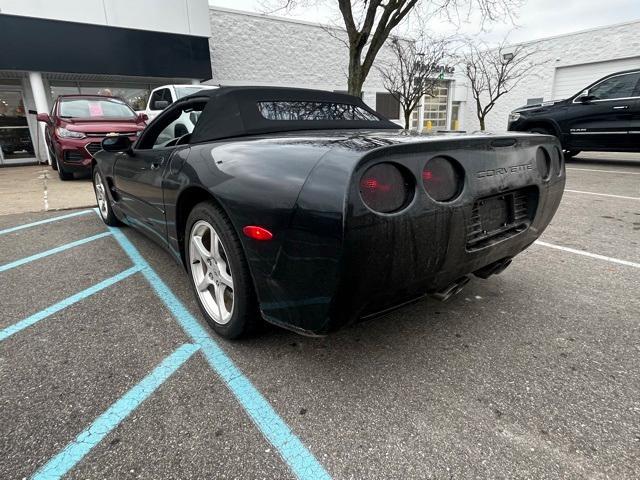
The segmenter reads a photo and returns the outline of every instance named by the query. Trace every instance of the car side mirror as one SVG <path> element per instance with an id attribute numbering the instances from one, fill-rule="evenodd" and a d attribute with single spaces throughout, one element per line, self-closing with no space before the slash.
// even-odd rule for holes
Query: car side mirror
<path id="1" fill-rule="evenodd" d="M 158 100 L 154 101 L 152 106 L 153 110 L 162 110 L 169 106 L 170 102 L 166 100 Z"/>
<path id="2" fill-rule="evenodd" d="M 39 122 L 50 123 L 51 120 L 49 114 L 45 113 L 38 113 L 36 117 L 37 121 Z"/>
<path id="3" fill-rule="evenodd" d="M 579 97 L 578 98 L 579 101 L 584 104 L 588 104 L 597 99 L 597 96 L 593 95 L 589 95 L 588 93 L 583 95 L 582 95 Z"/>
<path id="4" fill-rule="evenodd" d="M 142 123 L 148 121 L 149 118 L 147 114 L 143 113 L 139 113 L 137 116 L 136 123 Z"/>
<path id="5" fill-rule="evenodd" d="M 102 149 L 109 152 L 113 152 L 132 153 L 132 143 L 128 136 L 121 135 L 116 136 L 105 137 L 102 141 Z"/>

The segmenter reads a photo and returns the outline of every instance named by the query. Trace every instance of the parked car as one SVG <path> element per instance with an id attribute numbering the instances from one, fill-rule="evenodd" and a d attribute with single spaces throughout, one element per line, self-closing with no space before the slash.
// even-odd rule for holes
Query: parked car
<path id="1" fill-rule="evenodd" d="M 147 103 L 147 107 L 144 112 L 149 119 L 153 119 L 164 109 L 179 99 L 203 90 L 208 90 L 217 89 L 217 86 L 186 84 L 182 85 L 165 85 L 152 90 Z M 173 138 L 179 137 L 193 130 L 196 123 L 199 112 L 184 113 L 174 121 L 172 128 L 166 129 L 159 141 L 160 143 L 169 141 Z"/>
<path id="2" fill-rule="evenodd" d="M 559 139 L 567 157 L 572 157 L 584 150 L 597 151 L 640 152 L 640 70 L 629 70 L 609 75 L 595 82 L 568 99 L 543 103 L 520 108 L 512 112 L 509 117 L 508 131 L 524 131 L 554 135 Z"/>
<path id="3" fill-rule="evenodd" d="M 258 87 L 224 88 L 199 92 L 175 102 L 154 119 L 135 142 L 128 136 L 107 137 L 93 163 L 93 180 L 101 217 L 110 226 L 124 221 L 160 243 L 187 269 L 192 287 L 206 320 L 218 334 L 233 338 L 254 330 L 259 318 L 304 334 L 324 334 L 357 319 L 378 315 L 431 292 L 443 300 L 459 291 L 472 273 L 483 279 L 502 271 L 545 230 L 559 205 L 564 190 L 565 172 L 558 140 L 547 135 L 408 135 L 354 96 L 314 90 Z M 189 112 L 201 112 L 193 130 L 168 142 L 158 140 L 176 119 Z"/>
<path id="4" fill-rule="evenodd" d="M 124 100 L 115 97 L 96 95 L 61 95 L 55 101 L 50 114 L 37 114 L 37 120 L 46 123 L 45 138 L 50 155 L 53 169 L 58 171 L 59 177 L 63 180 L 72 179 L 74 173 L 90 173 L 93 155 L 101 149 L 101 142 L 105 137 L 117 135 L 127 135 L 133 142 L 145 127 L 147 118 L 145 114 L 137 114 Z"/>

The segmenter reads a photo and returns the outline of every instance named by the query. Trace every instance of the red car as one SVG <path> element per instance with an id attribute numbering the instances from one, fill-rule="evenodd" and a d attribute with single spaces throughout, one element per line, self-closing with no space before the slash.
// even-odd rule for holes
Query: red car
<path id="1" fill-rule="evenodd" d="M 144 128 L 147 118 L 146 114 L 138 114 L 123 100 L 116 97 L 96 95 L 61 95 L 55 101 L 51 114 L 37 114 L 37 120 L 46 123 L 45 136 L 52 163 L 52 168 L 57 171 L 62 180 L 72 179 L 74 173 L 90 174 L 93 155 L 102 148 L 101 143 L 106 136 L 127 135 L 133 143 Z"/>

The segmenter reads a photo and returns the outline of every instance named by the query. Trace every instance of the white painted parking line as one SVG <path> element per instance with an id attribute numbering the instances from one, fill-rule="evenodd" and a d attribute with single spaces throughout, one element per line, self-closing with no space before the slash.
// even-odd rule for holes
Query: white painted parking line
<path id="1" fill-rule="evenodd" d="M 640 263 L 633 262 L 619 259 L 602 255 L 592 253 L 585 251 L 557 245 L 537 240 L 535 244 L 542 246 L 559 250 L 571 253 L 609 262 L 632 267 L 636 268 L 640 268 Z"/>
<path id="2" fill-rule="evenodd" d="M 590 195 L 606 197 L 621 199 L 630 200 L 640 200 L 640 197 L 623 196 L 610 194 L 601 193 L 584 191 L 577 190 L 565 189 L 565 192 Z"/>
<path id="3" fill-rule="evenodd" d="M 592 172 L 609 173 L 613 174 L 632 175 L 640 175 L 640 172 L 635 172 L 615 170 L 607 170 L 595 169 L 583 168 L 567 167 L 566 170 L 571 171 L 585 171 Z"/>

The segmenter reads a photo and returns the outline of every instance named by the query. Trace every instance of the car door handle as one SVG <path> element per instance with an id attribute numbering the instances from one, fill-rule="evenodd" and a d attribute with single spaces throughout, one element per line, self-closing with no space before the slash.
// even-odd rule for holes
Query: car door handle
<path id="1" fill-rule="evenodd" d="M 629 107 L 628 105 L 624 105 L 622 106 L 614 106 L 613 109 L 616 110 L 628 109 Z"/>

